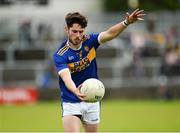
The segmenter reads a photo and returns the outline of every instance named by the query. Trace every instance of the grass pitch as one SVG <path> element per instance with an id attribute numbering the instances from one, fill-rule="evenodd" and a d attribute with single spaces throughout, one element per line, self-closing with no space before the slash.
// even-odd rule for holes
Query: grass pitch
<path id="1" fill-rule="evenodd" d="M 143 131 L 144 132 L 154 132 L 152 131 L 161 132 L 165 132 L 180 131 L 180 101 L 168 101 L 170 102 L 153 100 L 153 101 L 129 100 L 103 100 L 101 110 L 101 121 L 99 131 L 104 132 L 102 131 L 115 132 L 113 131 L 119 132 L 123 132 L 127 131 L 129 132 L 134 131 L 139 132 Z M 0 131 L 3 132 L 7 131 L 12 132 L 10 131 L 23 132 L 32 132 L 36 131 L 37 132 L 41 131 L 42 132 L 63 131 L 62 127 L 60 102 L 42 102 L 32 105 L 10 106 L 0 106 Z"/>

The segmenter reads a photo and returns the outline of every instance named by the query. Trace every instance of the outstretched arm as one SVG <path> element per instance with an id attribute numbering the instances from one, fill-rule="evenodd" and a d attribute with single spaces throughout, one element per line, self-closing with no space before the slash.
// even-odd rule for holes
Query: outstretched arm
<path id="1" fill-rule="evenodd" d="M 141 10 L 137 9 L 132 13 L 131 14 L 127 13 L 125 14 L 127 15 L 125 20 L 111 27 L 107 30 L 103 32 L 101 32 L 99 38 L 101 43 L 104 43 L 113 39 L 119 35 L 128 25 L 133 23 L 139 20 L 144 20 L 140 17 L 143 17 L 145 15 L 144 10 Z"/>

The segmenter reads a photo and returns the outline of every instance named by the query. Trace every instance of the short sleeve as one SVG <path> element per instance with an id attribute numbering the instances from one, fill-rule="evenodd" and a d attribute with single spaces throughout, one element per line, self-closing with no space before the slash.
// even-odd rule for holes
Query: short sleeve
<path id="1" fill-rule="evenodd" d="M 67 65 L 67 64 L 64 58 L 63 57 L 58 55 L 59 54 L 54 54 L 53 57 L 54 62 L 58 73 L 61 71 L 63 71 L 63 70 L 68 68 Z"/>
<path id="2" fill-rule="evenodd" d="M 95 48 L 96 49 L 100 46 L 99 37 L 99 33 L 95 34 L 90 34 L 90 39 L 89 40 L 90 44 L 92 44 Z"/>

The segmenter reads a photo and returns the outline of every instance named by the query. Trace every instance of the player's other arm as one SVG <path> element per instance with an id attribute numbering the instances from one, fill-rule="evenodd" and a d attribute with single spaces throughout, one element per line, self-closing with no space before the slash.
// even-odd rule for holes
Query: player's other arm
<path id="1" fill-rule="evenodd" d="M 86 96 L 80 93 L 80 89 L 76 87 L 76 86 L 73 80 L 72 80 L 70 72 L 68 68 L 66 69 L 65 69 L 62 71 L 58 72 L 59 75 L 64 82 L 67 88 L 72 92 L 78 97 L 82 100 L 86 100 L 83 98 Z"/>
<path id="2" fill-rule="evenodd" d="M 138 20 L 144 20 L 140 17 L 142 17 L 146 14 L 144 14 L 144 10 L 142 10 L 136 9 L 133 13 L 129 14 L 130 13 L 126 13 L 127 15 L 125 20 L 121 22 L 114 25 L 107 30 L 105 31 L 100 33 L 99 39 L 101 43 L 104 43 L 113 39 L 119 35 L 128 25 L 133 23 L 137 21 Z"/>

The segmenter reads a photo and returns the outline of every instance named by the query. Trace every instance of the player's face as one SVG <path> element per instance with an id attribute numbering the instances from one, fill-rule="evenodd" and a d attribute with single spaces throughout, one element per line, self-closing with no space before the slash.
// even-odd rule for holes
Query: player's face
<path id="1" fill-rule="evenodd" d="M 72 27 L 68 28 L 67 30 L 68 36 L 70 43 L 72 43 L 73 45 L 77 45 L 76 46 L 81 44 L 85 30 L 85 28 L 83 28 L 78 24 L 73 24 Z"/>

